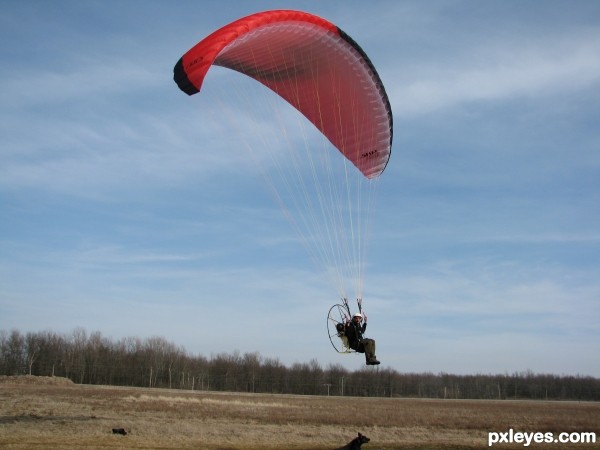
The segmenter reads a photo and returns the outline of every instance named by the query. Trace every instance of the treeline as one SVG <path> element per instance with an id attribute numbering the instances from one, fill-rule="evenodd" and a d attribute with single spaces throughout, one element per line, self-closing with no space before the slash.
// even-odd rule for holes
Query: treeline
<path id="1" fill-rule="evenodd" d="M 0 375 L 14 375 L 61 376 L 81 384 L 114 385 L 179 389 L 338 396 L 409 397 L 458 399 L 519 399 L 600 401 L 600 379 L 586 376 L 559 376 L 527 372 L 499 375 L 460 375 L 424 373 L 400 373 L 395 370 L 381 367 L 349 371 L 337 363 L 324 368 L 314 359 L 307 363 L 296 363 L 288 367 L 275 358 L 266 358 L 257 353 L 223 353 L 211 356 L 191 355 L 182 347 L 169 342 L 160 336 L 143 339 L 131 337 L 115 341 L 102 336 L 98 331 L 89 334 L 80 327 L 67 336 L 49 331 L 23 334 L 16 330 L 9 331 L 0 330 Z"/>

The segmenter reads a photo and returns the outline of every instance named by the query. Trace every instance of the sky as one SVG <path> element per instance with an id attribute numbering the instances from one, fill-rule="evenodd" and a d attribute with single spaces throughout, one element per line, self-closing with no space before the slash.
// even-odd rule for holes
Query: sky
<path id="1" fill-rule="evenodd" d="M 359 43 L 375 65 L 388 93 L 394 116 L 393 155 L 377 186 L 363 302 L 368 319 L 367 335 L 375 339 L 382 366 L 402 372 L 485 374 L 530 372 L 600 376 L 600 3 L 596 1 L 285 1 L 7 1 L 0 10 L 0 330 L 53 331 L 67 335 L 80 327 L 112 339 L 160 336 L 196 355 L 256 352 L 289 365 L 315 358 L 324 367 L 337 363 L 350 370 L 363 368 L 364 358 L 334 352 L 325 329 L 327 310 L 340 299 L 319 266 L 315 265 L 255 172 L 237 150 L 222 151 L 223 132 L 202 119 L 202 101 L 182 93 L 172 81 L 173 67 L 182 54 L 212 31 L 244 15 L 275 8 L 304 10 L 332 21 Z"/>

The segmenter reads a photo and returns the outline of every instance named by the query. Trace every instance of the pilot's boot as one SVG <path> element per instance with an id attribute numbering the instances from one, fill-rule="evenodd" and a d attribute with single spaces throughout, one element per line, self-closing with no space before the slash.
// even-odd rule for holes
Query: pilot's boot
<path id="1" fill-rule="evenodd" d="M 380 363 L 380 361 L 378 361 L 375 355 L 371 354 L 366 354 L 366 364 L 369 365 L 379 365 Z"/>

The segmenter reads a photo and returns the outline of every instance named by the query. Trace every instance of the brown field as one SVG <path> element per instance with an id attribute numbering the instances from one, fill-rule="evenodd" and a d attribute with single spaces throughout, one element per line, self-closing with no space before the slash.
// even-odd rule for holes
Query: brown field
<path id="1" fill-rule="evenodd" d="M 568 432 L 594 431 L 600 437 L 600 404 L 572 402 L 491 401 L 402 399 L 362 398 L 250 394 L 76 385 L 64 378 L 27 377 L 0 377 L 0 447 L 19 449 L 65 448 L 202 449 L 210 450 L 309 449 L 317 450 L 334 449 L 347 443 L 359 431 L 371 438 L 371 442 L 362 446 L 363 450 L 422 449 L 466 449 L 487 447 L 487 431 L 505 432 L 512 427 L 515 431 Z M 551 448 L 600 448 L 600 443 L 571 445 L 557 444 Z M 127 436 L 112 435 L 112 427 L 128 430 Z M 498 444 L 492 448 L 525 448 L 521 445 Z M 548 448 L 541 444 L 531 444 L 531 448 Z"/>

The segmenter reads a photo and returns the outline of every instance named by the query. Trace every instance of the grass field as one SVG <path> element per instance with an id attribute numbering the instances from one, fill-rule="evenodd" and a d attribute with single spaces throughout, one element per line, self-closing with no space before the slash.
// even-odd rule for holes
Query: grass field
<path id="1" fill-rule="evenodd" d="M 28 377 L 0 377 L 0 447 L 18 449 L 66 448 L 203 449 L 209 450 L 224 449 L 254 450 L 265 449 L 335 449 L 350 441 L 359 431 L 371 438 L 371 442 L 362 446 L 363 450 L 422 449 L 466 449 L 487 447 L 488 431 L 505 432 L 512 428 L 516 431 L 567 432 L 593 431 L 600 437 L 600 403 L 521 401 L 483 401 L 359 398 L 248 394 L 76 385 L 64 378 Z M 592 444 L 553 444 L 550 448 L 600 448 L 600 443 Z M 128 431 L 127 436 L 113 435 L 112 428 L 122 428 Z M 498 444 L 492 448 L 524 448 L 523 444 L 517 445 Z M 548 444 L 532 444 L 529 448 L 548 448 Z"/>

